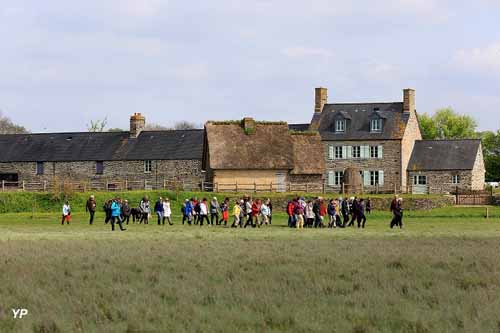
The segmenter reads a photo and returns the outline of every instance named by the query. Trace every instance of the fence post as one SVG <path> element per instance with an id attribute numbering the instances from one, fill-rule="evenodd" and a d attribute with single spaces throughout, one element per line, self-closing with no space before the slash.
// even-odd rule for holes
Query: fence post
<path id="1" fill-rule="evenodd" d="M 25 182 L 23 179 L 22 184 L 22 190 L 25 191 Z"/>
<path id="2" fill-rule="evenodd" d="M 255 179 L 254 181 L 254 193 L 258 192 L 257 191 L 257 187 Z"/>
<path id="3" fill-rule="evenodd" d="M 326 188 L 324 181 L 322 184 L 322 192 L 324 195 L 325 191 L 325 186 Z"/>
<path id="4" fill-rule="evenodd" d="M 6 191 L 5 190 L 5 180 L 2 180 L 2 192 Z"/>
<path id="5" fill-rule="evenodd" d="M 46 192 L 47 186 L 47 182 L 48 181 L 44 180 L 43 185 L 43 191 Z"/>
<path id="6" fill-rule="evenodd" d="M 201 191 L 204 192 L 205 192 L 205 185 L 203 180 L 201 183 Z"/>
<path id="7" fill-rule="evenodd" d="M 163 179 L 163 189 L 166 189 L 166 179 Z"/>
<path id="8" fill-rule="evenodd" d="M 344 197 L 345 193 L 345 183 L 342 182 L 342 186 L 341 184 L 342 188 L 342 194 Z"/>
<path id="9" fill-rule="evenodd" d="M 274 192 L 273 191 L 273 184 L 271 180 L 270 185 L 270 193 Z"/>
<path id="10" fill-rule="evenodd" d="M 486 219 L 489 219 L 489 207 L 486 207 Z"/>
<path id="11" fill-rule="evenodd" d="M 213 184 L 215 185 L 215 192 L 218 192 L 218 183 Z"/>
<path id="12" fill-rule="evenodd" d="M 306 183 L 306 193 L 309 193 L 309 186 L 308 185 L 310 184 Z"/>
<path id="13" fill-rule="evenodd" d="M 147 187 L 147 181 L 145 178 L 144 183 L 144 188 L 146 191 Z"/>
<path id="14" fill-rule="evenodd" d="M 235 192 L 238 192 L 238 183 L 236 180 L 235 187 Z"/>

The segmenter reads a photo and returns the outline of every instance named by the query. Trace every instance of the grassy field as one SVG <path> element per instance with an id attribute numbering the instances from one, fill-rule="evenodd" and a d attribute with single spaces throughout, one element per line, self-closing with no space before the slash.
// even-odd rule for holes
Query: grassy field
<path id="1" fill-rule="evenodd" d="M 445 208 L 427 212 L 414 211 L 407 215 L 404 230 L 388 229 L 390 215 L 384 211 L 370 216 L 365 230 L 351 229 L 291 230 L 285 227 L 286 217 L 276 213 L 273 227 L 239 230 L 220 227 L 181 226 L 176 215 L 174 226 L 157 226 L 154 219 L 150 225 L 129 225 L 127 231 L 112 233 L 99 214 L 95 225 L 89 227 L 84 214 L 76 213 L 70 225 L 60 226 L 58 214 L 0 214 L 0 332 L 194 332 L 289 332 L 500 332 L 500 208 L 490 208 L 490 219 L 486 220 L 484 208 Z M 22 319 L 12 319 L 11 308 L 27 308 L 30 314 Z"/>

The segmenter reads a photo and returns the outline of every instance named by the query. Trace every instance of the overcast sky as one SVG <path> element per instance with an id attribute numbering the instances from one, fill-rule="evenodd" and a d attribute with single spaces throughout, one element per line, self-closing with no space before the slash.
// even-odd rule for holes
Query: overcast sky
<path id="1" fill-rule="evenodd" d="M 248 116 L 269 120 L 285 120 L 289 122 L 309 122 L 314 108 L 314 86 L 329 87 L 329 102 L 401 101 L 404 87 L 416 88 L 418 112 L 432 113 L 436 108 L 451 106 L 458 112 L 471 114 L 478 120 L 481 129 L 500 129 L 500 0 L 453 1 L 423 0 L 362 0 L 358 1 L 316 0 L 222 0 L 200 1 L 154 0 L 91 0 L 79 1 L 57 0 L 2 0 L 0 10 L 0 108 L 4 115 L 36 132 L 51 131 L 83 131 L 90 120 L 108 117 L 110 127 L 128 128 L 129 114 L 142 111 L 148 121 L 167 125 L 183 119 L 199 123 L 214 119 L 237 119 Z"/>

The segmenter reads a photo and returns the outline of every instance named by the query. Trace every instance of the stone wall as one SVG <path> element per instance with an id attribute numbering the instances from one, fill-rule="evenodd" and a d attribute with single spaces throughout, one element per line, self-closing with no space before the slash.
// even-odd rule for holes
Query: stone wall
<path id="1" fill-rule="evenodd" d="M 457 186 L 461 190 L 467 191 L 472 190 L 472 171 L 468 170 L 450 170 L 448 171 L 424 171 L 418 172 L 414 171 L 408 172 L 408 187 L 409 191 L 412 191 L 413 185 L 413 176 L 418 175 L 423 175 L 427 176 L 428 194 L 435 194 L 450 193 L 456 190 Z M 460 180 L 459 184 L 452 184 L 452 178 L 454 175 L 458 175 Z"/>
<path id="2" fill-rule="evenodd" d="M 150 173 L 146 173 L 144 169 L 144 161 L 103 161 L 104 169 L 102 174 L 96 174 L 96 161 L 66 162 L 44 162 L 44 175 L 36 175 L 36 162 L 18 162 L 0 163 L 0 173 L 17 173 L 20 181 L 32 182 L 47 181 L 51 181 L 55 178 L 62 180 L 82 181 L 97 180 L 113 180 L 146 181 L 162 183 L 163 180 L 172 181 L 177 181 L 189 183 L 200 183 L 203 177 L 201 170 L 201 160 L 152 160 L 152 169 Z"/>
<path id="3" fill-rule="evenodd" d="M 384 171 L 384 185 L 377 189 L 382 192 L 393 192 L 395 187 L 398 191 L 401 187 L 401 141 L 397 140 L 385 140 L 383 141 L 323 141 L 326 171 L 325 180 L 328 176 L 328 171 L 343 171 L 348 168 L 355 167 L 363 171 Z M 383 146 L 383 153 L 381 159 L 372 158 L 366 159 L 339 159 L 329 160 L 329 145 L 338 146 L 360 146 L 364 145 L 373 146 Z M 365 191 L 375 191 L 377 186 L 365 186 Z M 335 190 L 341 190 L 340 186 L 332 188 Z"/>

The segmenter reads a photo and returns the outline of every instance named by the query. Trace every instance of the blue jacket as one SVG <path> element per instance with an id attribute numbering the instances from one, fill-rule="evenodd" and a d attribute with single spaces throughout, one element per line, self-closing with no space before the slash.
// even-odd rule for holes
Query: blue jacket
<path id="1" fill-rule="evenodd" d="M 162 202 L 158 201 L 157 201 L 154 208 L 155 212 L 164 212 L 164 207 Z"/>
<path id="2" fill-rule="evenodd" d="M 117 202 L 113 202 L 111 206 L 111 216 L 113 217 L 117 217 L 121 215 L 121 209 L 120 205 Z"/>
<path id="3" fill-rule="evenodd" d="M 191 202 L 189 202 L 191 201 L 187 202 L 184 210 L 184 214 L 187 215 L 185 216 L 192 215 L 193 211 L 193 207 Z"/>

